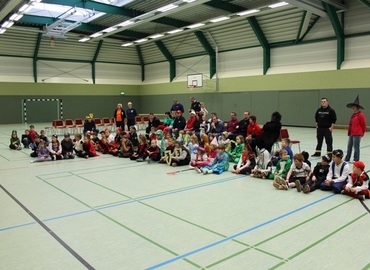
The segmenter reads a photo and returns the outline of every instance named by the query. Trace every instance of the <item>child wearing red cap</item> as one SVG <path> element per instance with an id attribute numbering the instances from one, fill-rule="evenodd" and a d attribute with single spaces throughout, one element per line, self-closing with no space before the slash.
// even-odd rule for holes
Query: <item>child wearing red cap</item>
<path id="1" fill-rule="evenodd" d="M 348 182 L 345 186 L 342 192 L 342 194 L 348 195 L 352 197 L 357 198 L 361 200 L 364 200 L 365 198 L 369 198 L 370 194 L 369 187 L 369 177 L 365 171 L 364 172 L 365 164 L 361 161 L 356 161 L 353 165 L 353 171 L 350 176 Z"/>

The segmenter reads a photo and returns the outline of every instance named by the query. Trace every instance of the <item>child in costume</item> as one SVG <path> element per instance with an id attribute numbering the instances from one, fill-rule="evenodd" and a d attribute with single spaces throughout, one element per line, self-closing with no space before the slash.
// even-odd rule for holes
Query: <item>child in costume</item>
<path id="1" fill-rule="evenodd" d="M 124 158 L 128 158 L 132 156 L 134 152 L 133 146 L 131 141 L 129 140 L 127 135 L 123 135 L 122 138 L 121 147 L 118 156 Z"/>
<path id="2" fill-rule="evenodd" d="M 217 150 L 218 144 L 215 136 L 211 142 L 210 147 L 210 149 L 208 155 L 208 156 L 211 162 L 212 160 L 213 162 L 213 160 L 216 156 L 218 152 L 218 148 Z"/>
<path id="3" fill-rule="evenodd" d="M 279 155 L 279 159 L 276 165 L 275 172 L 270 174 L 269 173 L 268 179 L 272 179 L 271 180 L 275 179 L 276 176 L 278 176 L 284 179 L 286 178 L 287 174 L 289 171 L 292 164 L 292 162 L 288 153 L 286 150 L 280 150 Z"/>
<path id="4" fill-rule="evenodd" d="M 211 173 L 218 174 L 222 174 L 223 172 L 228 170 L 229 166 L 229 159 L 228 155 L 225 151 L 225 146 L 221 145 L 220 145 L 216 148 L 218 149 L 217 154 L 213 161 L 209 165 L 202 167 L 199 169 L 197 169 L 198 173 L 209 174 L 213 174 Z"/>
<path id="5" fill-rule="evenodd" d="M 31 161 L 31 163 L 38 162 L 50 161 L 53 159 L 51 159 L 49 151 L 47 147 L 46 146 L 46 142 L 41 140 L 40 141 L 38 145 L 38 149 L 37 154 L 38 152 L 38 157 L 34 160 Z"/>
<path id="6" fill-rule="evenodd" d="M 196 135 L 192 135 L 190 138 L 190 141 L 187 146 L 188 146 L 188 148 L 191 154 L 191 160 L 194 160 L 195 158 L 196 153 L 197 155 L 199 145 L 198 144 L 198 139 Z"/>
<path id="7" fill-rule="evenodd" d="M 234 150 L 228 153 L 231 162 L 238 163 L 243 151 L 244 147 L 244 138 L 242 135 L 238 135 L 236 138 L 236 142 Z"/>
<path id="8" fill-rule="evenodd" d="M 184 146 L 183 147 L 182 141 L 178 141 L 178 140 L 174 142 L 175 147 L 174 150 L 172 154 L 171 161 L 171 166 L 179 166 L 188 165 L 190 162 L 190 153 L 188 149 Z"/>
<path id="9" fill-rule="evenodd" d="M 51 142 L 48 147 L 50 154 L 52 160 L 61 160 L 63 157 L 62 153 L 62 149 L 59 141 L 56 134 L 54 134 L 53 136 L 52 134 L 52 138 Z"/>
<path id="10" fill-rule="evenodd" d="M 84 140 L 82 146 L 82 152 L 80 152 L 77 156 L 86 158 L 87 159 L 90 157 L 95 157 L 99 155 L 97 154 L 93 144 L 90 138 L 90 136 L 91 135 L 87 134 L 84 136 Z"/>
<path id="11" fill-rule="evenodd" d="M 255 168 L 252 170 L 251 175 L 252 177 L 265 179 L 271 174 L 272 170 L 272 166 L 270 154 L 266 149 L 263 149 L 258 152 L 258 154 Z M 251 147 L 253 150 L 252 146 Z"/>
<path id="12" fill-rule="evenodd" d="M 15 150 L 21 150 L 21 143 L 19 137 L 17 135 L 17 131 L 15 130 L 13 130 L 11 135 L 9 148 Z"/>
<path id="13" fill-rule="evenodd" d="M 164 156 L 164 153 L 166 149 L 166 142 L 164 138 L 164 135 L 162 130 L 158 129 L 156 132 L 156 137 L 157 145 L 160 149 L 160 153 L 161 157 Z"/>
<path id="14" fill-rule="evenodd" d="M 150 147 L 147 149 L 148 159 L 148 163 L 150 163 L 154 161 L 157 162 L 160 160 L 161 156 L 160 152 L 160 148 L 157 145 L 157 140 L 152 140 L 151 143 Z"/>
<path id="15" fill-rule="evenodd" d="M 167 163 L 169 166 L 175 146 L 175 141 L 172 137 L 167 139 L 167 146 L 163 156 L 161 158 L 158 163 Z"/>
<path id="16" fill-rule="evenodd" d="M 203 133 L 202 135 L 201 133 L 201 139 L 199 143 L 199 146 L 203 147 L 205 150 L 207 155 L 209 156 L 211 148 L 210 150 L 210 148 L 209 139 L 207 135 L 208 134 Z"/>
<path id="17" fill-rule="evenodd" d="M 300 192 L 302 191 L 302 186 L 306 184 L 306 183 L 309 179 L 309 175 L 311 174 L 311 169 L 308 165 L 308 164 L 303 162 L 303 155 L 300 153 L 298 153 L 294 155 L 294 160 L 287 175 L 286 179 L 283 178 L 279 176 L 275 176 L 273 183 L 274 187 L 280 190 L 289 190 L 287 189 L 296 187 L 297 191 Z"/>
<path id="18" fill-rule="evenodd" d="M 326 180 L 327 174 L 328 174 L 331 161 L 331 154 L 327 154 L 323 156 L 321 162 L 318 162 L 316 166 L 314 168 L 309 180 L 303 187 L 303 192 L 306 193 L 312 192 L 316 190 L 316 189 L 320 189 L 321 184 Z"/>
<path id="19" fill-rule="evenodd" d="M 199 168 L 206 166 L 210 164 L 210 161 L 206 152 L 204 148 L 199 146 L 196 153 L 194 158 L 190 163 L 190 167 Z"/>
<path id="20" fill-rule="evenodd" d="M 32 151 L 30 154 L 31 157 L 38 157 L 39 144 L 41 141 L 39 135 L 35 135 L 34 140 L 34 142 L 30 144 L 30 149 L 31 147 Z"/>
<path id="21" fill-rule="evenodd" d="M 30 130 L 26 129 L 24 135 L 23 133 L 21 139 L 24 146 L 24 148 L 28 148 L 32 142 L 32 139 L 29 133 L 29 131 Z"/>
<path id="22" fill-rule="evenodd" d="M 341 193 L 358 199 L 363 200 L 366 198 L 369 198 L 370 194 L 369 185 L 369 177 L 365 171 L 364 172 L 365 164 L 361 161 L 355 161 L 353 165 L 353 171 L 349 178 L 348 182 Z"/>
<path id="23" fill-rule="evenodd" d="M 75 133 L 74 135 L 74 139 L 73 141 L 74 145 L 73 147 L 76 155 L 78 156 L 82 155 L 83 148 L 83 144 L 82 135 L 79 133 Z"/>
<path id="24" fill-rule="evenodd" d="M 234 165 L 234 170 L 233 168 L 232 173 L 239 174 L 244 174 L 249 175 L 256 164 L 255 156 L 252 149 L 251 149 L 250 145 L 246 144 L 244 148 L 240 160 L 239 158 L 238 164 Z"/>
<path id="25" fill-rule="evenodd" d="M 129 138 L 133 145 L 135 151 L 138 147 L 139 143 L 138 139 L 138 135 L 136 131 L 136 127 L 131 125 L 130 130 Z"/>
<path id="26" fill-rule="evenodd" d="M 62 154 L 64 159 L 73 159 L 75 158 L 73 150 L 73 143 L 70 137 L 70 135 L 71 134 L 67 133 L 65 135 L 64 133 L 64 138 L 61 142 Z"/>
<path id="27" fill-rule="evenodd" d="M 39 137 L 41 138 L 39 139 L 45 141 L 47 147 L 49 144 L 50 143 L 48 138 L 47 138 L 45 130 L 41 130 L 40 133 Z"/>
<path id="28" fill-rule="evenodd" d="M 219 136 L 218 141 L 219 146 L 221 144 L 223 144 L 225 147 L 225 152 L 230 152 L 231 146 L 231 142 L 229 138 L 228 139 L 229 133 L 226 131 L 225 131 Z"/>
<path id="29" fill-rule="evenodd" d="M 326 179 L 320 186 L 321 190 L 326 190 L 324 191 L 332 190 L 334 193 L 339 194 L 343 189 L 343 188 L 347 183 L 347 181 L 349 177 L 349 166 L 347 162 L 343 161 L 343 152 L 341 149 L 337 149 L 332 152 L 332 161 L 330 165 L 329 171 L 327 175 Z"/>
<path id="30" fill-rule="evenodd" d="M 147 156 L 147 152 L 148 146 L 146 137 L 144 134 L 140 134 L 138 139 L 139 143 L 139 145 L 137 151 L 133 153 L 133 154 L 130 158 L 130 160 L 135 160 L 139 162 L 143 162 L 146 158 Z"/>

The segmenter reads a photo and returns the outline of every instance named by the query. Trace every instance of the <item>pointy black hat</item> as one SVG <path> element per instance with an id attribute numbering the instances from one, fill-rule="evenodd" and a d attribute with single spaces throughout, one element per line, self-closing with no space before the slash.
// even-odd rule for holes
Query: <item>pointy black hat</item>
<path id="1" fill-rule="evenodd" d="M 352 108 L 352 106 L 356 106 L 361 109 L 365 109 L 359 104 L 359 95 L 358 95 L 353 103 L 350 103 L 346 105 L 348 109 L 349 108 Z"/>

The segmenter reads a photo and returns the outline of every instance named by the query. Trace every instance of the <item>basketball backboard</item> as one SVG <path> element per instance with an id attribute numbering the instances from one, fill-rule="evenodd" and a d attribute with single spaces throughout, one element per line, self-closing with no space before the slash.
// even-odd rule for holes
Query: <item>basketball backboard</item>
<path id="1" fill-rule="evenodd" d="M 192 88 L 203 87 L 203 74 L 199 73 L 200 74 L 188 74 L 187 77 L 187 84 L 188 88 Z"/>

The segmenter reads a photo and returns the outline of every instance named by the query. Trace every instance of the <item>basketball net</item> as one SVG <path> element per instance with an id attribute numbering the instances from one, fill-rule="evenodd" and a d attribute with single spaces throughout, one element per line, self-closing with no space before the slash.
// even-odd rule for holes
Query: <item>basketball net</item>
<path id="1" fill-rule="evenodd" d="M 55 37 L 53 36 L 51 36 L 50 39 L 50 47 L 55 47 L 56 43 Z"/>

